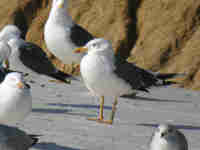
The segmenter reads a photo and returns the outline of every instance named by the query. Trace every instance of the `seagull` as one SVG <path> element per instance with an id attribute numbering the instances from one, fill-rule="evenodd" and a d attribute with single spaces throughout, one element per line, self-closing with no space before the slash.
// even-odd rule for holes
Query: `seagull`
<path id="1" fill-rule="evenodd" d="M 22 33 L 18 27 L 14 25 L 10 24 L 7 25 L 1 30 L 0 35 L 0 41 L 3 41 L 8 42 L 8 40 L 10 40 L 12 38 L 20 38 Z"/>
<path id="2" fill-rule="evenodd" d="M 73 22 L 72 18 L 68 13 L 66 10 L 67 8 L 67 0 L 53 0 L 52 5 L 52 7 L 47 21 L 45 25 L 44 32 L 44 37 L 46 45 L 49 51 L 53 54 L 65 64 L 69 64 L 80 63 L 81 60 L 84 55 L 85 54 L 77 54 L 77 55 L 73 53 L 73 50 L 79 47 L 83 46 L 89 41 L 93 39 L 93 36 L 86 30 L 77 24 Z M 75 68 L 80 71 L 79 65 Z"/>
<path id="3" fill-rule="evenodd" d="M 182 133 L 175 128 L 174 126 L 167 124 L 162 124 L 158 126 L 158 127 L 155 131 L 151 138 L 149 145 L 150 146 L 150 150 L 188 150 L 188 145 L 187 140 L 183 133 Z"/>
<path id="4" fill-rule="evenodd" d="M 110 42 L 101 38 L 97 38 L 90 41 L 83 47 L 78 48 L 73 52 L 77 53 L 86 52 L 88 53 L 81 59 L 80 69 L 82 77 L 86 86 L 92 94 L 100 98 L 101 100 L 99 118 L 89 118 L 89 120 L 95 120 L 103 123 L 112 124 L 116 110 L 116 106 L 118 102 L 117 98 L 120 96 L 131 94 L 136 91 L 150 92 L 147 90 L 151 87 L 155 87 L 169 85 L 176 83 L 172 81 L 166 81 L 166 79 L 175 77 L 179 74 L 171 73 L 173 74 L 166 74 L 154 73 L 148 70 L 145 70 L 120 58 L 119 56 L 115 56 Z M 112 107 L 112 111 L 111 115 L 110 120 L 103 120 L 103 112 L 104 96 L 113 97 L 115 100 Z"/>
<path id="5" fill-rule="evenodd" d="M 24 78 L 22 74 L 17 72 L 11 72 L 13 73 L 8 73 L 3 81 L 0 85 L 0 124 L 4 124 L 11 125 L 18 123 L 26 118 L 32 110 L 32 98 L 31 94 L 30 87 L 29 85 L 25 83 Z"/>
<path id="6" fill-rule="evenodd" d="M 3 41 L 9 44 L 10 48 L 13 49 L 12 54 L 11 52 L 12 57 L 10 58 L 9 56 L 9 61 L 5 61 L 6 68 L 9 69 L 10 66 L 9 63 L 11 60 L 11 69 L 13 68 L 15 71 L 20 72 L 26 71 L 30 78 L 30 72 L 32 76 L 34 75 L 43 74 L 54 78 L 58 80 L 66 83 L 70 83 L 69 81 L 70 77 L 72 79 L 76 79 L 71 76 L 63 72 L 58 70 L 51 62 L 48 58 L 46 54 L 40 47 L 33 43 L 24 41 L 21 37 L 22 32 L 20 30 L 17 26 L 13 25 L 6 25 L 2 30 L 0 33 L 0 41 Z M 8 70 L 11 71 L 13 70 Z"/>
<path id="7" fill-rule="evenodd" d="M 4 125 L 0 125 L 0 149 L 3 150 L 27 150 L 38 142 L 38 140 L 37 135 L 29 135 L 27 134 L 23 131 L 15 127 Z"/>
<path id="8" fill-rule="evenodd" d="M 23 39 L 19 38 L 11 38 L 8 42 L 8 44 L 11 48 L 11 54 L 8 60 L 9 64 L 11 70 L 28 73 L 30 75 L 28 76 L 41 75 L 46 75 L 58 80 L 63 81 L 61 82 L 69 83 L 69 81 L 68 79 L 73 77 L 57 69 L 52 63 L 49 59 L 46 54 L 40 47 L 33 43 L 24 41 Z"/>

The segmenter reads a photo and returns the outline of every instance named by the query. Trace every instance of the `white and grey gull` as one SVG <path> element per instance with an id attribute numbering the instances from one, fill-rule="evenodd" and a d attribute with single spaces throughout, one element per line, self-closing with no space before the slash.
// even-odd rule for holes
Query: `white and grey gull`
<path id="1" fill-rule="evenodd" d="M 0 41 L 6 43 L 7 47 L 11 47 L 7 49 L 11 49 L 9 55 L 8 59 L 5 61 L 6 65 L 9 69 L 9 72 L 13 70 L 18 72 L 22 72 L 25 74 L 29 74 L 29 78 L 31 78 L 31 76 L 45 75 L 64 82 L 69 83 L 69 79 L 76 79 L 71 76 L 70 75 L 63 72 L 56 68 L 52 62 L 51 62 L 46 54 L 38 45 L 31 42 L 26 41 L 21 38 L 22 34 L 21 30 L 15 25 L 9 24 L 4 27 L 0 33 Z M 7 50 L 7 54 L 9 51 Z"/>
<path id="2" fill-rule="evenodd" d="M 45 75 L 64 82 L 67 83 L 69 83 L 69 79 L 73 79 L 73 77 L 57 69 L 54 65 L 49 59 L 46 53 L 37 45 L 33 43 L 24 41 L 23 39 L 19 38 L 11 38 L 8 42 L 8 44 L 11 48 L 12 51 L 10 56 L 8 60 L 10 69 L 16 71 L 20 72 L 27 73 L 29 74 L 28 78 L 32 78 L 31 76 Z"/>
<path id="3" fill-rule="evenodd" d="M 95 120 L 99 122 L 107 123 L 112 124 L 114 117 L 118 100 L 116 99 L 120 96 L 131 94 L 136 91 L 150 92 L 147 90 L 151 87 L 156 87 L 174 84 L 176 82 L 170 81 L 165 80 L 167 79 L 176 77 L 180 74 L 172 73 L 168 74 L 154 73 L 144 69 L 140 68 L 134 64 L 126 62 L 127 61 L 115 56 L 110 42 L 101 38 L 99 38 L 90 41 L 83 47 L 76 49 L 75 53 L 87 52 L 87 56 L 86 54 L 81 61 L 80 68 L 81 74 L 86 86 L 89 90 L 94 95 L 101 98 L 100 111 L 98 118 L 89 118 L 89 120 Z M 104 96 L 113 97 L 115 100 L 112 107 L 112 111 L 111 115 L 110 120 L 104 120 L 103 116 L 103 112 Z"/>
<path id="4" fill-rule="evenodd" d="M 22 74 L 17 72 L 11 72 L 13 73 L 8 73 L 3 81 L 0 85 L 0 124 L 13 125 L 22 121 L 29 115 L 32 110 L 32 96 L 31 92 L 30 87 L 24 80 L 24 78 Z"/>
<path id="5" fill-rule="evenodd" d="M 69 64 L 80 63 L 81 60 L 84 55 L 85 54 L 79 54 L 77 55 L 73 53 L 74 49 L 83 46 L 89 41 L 93 39 L 93 37 L 89 32 L 73 21 L 71 16 L 68 14 L 67 10 L 68 4 L 68 0 L 53 0 L 52 5 L 52 7 L 47 21 L 45 25 L 44 32 L 44 36 L 46 45 L 49 51 L 53 53 L 53 54 L 65 64 Z"/>
<path id="6" fill-rule="evenodd" d="M 175 126 L 168 124 L 160 124 L 155 130 L 151 138 L 148 147 L 149 145 L 149 150 L 188 150 L 188 143 L 186 138 L 182 132 L 181 131 L 177 130 Z"/>

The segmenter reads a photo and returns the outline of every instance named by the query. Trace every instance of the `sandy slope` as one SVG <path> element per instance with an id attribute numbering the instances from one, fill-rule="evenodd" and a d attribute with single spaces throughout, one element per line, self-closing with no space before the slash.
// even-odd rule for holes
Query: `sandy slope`
<path id="1" fill-rule="evenodd" d="M 182 79 L 184 87 L 200 90 L 200 71 L 199 67 L 200 61 L 200 47 L 199 43 L 200 31 L 200 19 L 199 15 L 200 1 L 196 0 L 108 0 L 69 0 L 69 12 L 75 22 L 81 25 L 95 36 L 98 37 L 103 37 L 108 40 L 111 40 L 114 48 L 121 56 L 125 58 L 129 56 L 129 60 L 135 63 L 141 67 L 155 71 L 168 72 L 183 72 L 187 73 L 186 77 Z M 48 17 L 52 2 L 52 0 L 13 0 L 8 2 L 8 0 L 0 0 L 0 19 L 0 29 L 6 24 L 16 24 L 22 31 L 24 37 L 26 34 L 26 40 L 33 42 L 43 48 L 44 50 L 55 65 L 59 68 L 68 72 L 72 72 L 72 69 L 68 65 L 64 65 L 47 50 L 44 40 L 43 29 L 45 23 Z"/>
<path id="2" fill-rule="evenodd" d="M 190 149 L 195 150 L 199 149 L 200 145 L 199 141 L 200 139 L 199 132 L 200 134 L 200 100 L 199 102 L 200 94 L 198 93 L 176 88 L 170 88 L 152 89 L 151 95 L 140 93 L 136 100 L 124 98 L 120 98 L 120 101 L 116 115 L 115 121 L 113 126 L 100 124 L 86 119 L 89 116 L 95 116 L 97 109 L 97 100 L 90 96 L 86 88 L 81 82 L 73 81 L 71 85 L 47 82 L 48 78 L 43 76 L 36 79 L 36 83 L 32 84 L 33 100 L 33 113 L 23 122 L 19 126 L 30 133 L 43 135 L 40 139 L 40 143 L 36 145 L 33 149 L 56 150 L 81 150 L 85 149 L 94 150 L 121 150 L 124 148 L 128 149 L 141 150 L 145 149 L 152 132 L 157 123 L 165 122 L 166 121 L 174 124 L 183 131 L 189 141 Z M 106 117 L 111 110 L 111 100 L 107 99 L 105 108 L 106 114 Z M 46 87 L 41 87 L 42 85 Z"/>

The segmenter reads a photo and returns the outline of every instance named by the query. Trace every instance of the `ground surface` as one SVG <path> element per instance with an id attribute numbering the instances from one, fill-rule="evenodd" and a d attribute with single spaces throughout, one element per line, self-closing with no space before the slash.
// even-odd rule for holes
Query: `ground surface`
<path id="1" fill-rule="evenodd" d="M 93 150 L 120 150 L 124 149 L 145 150 L 153 130 L 158 123 L 167 122 L 174 124 L 185 134 L 189 142 L 189 150 L 198 150 L 200 146 L 200 114 L 200 100 L 199 102 L 200 93 L 177 88 L 167 87 L 169 88 L 152 89 L 150 94 L 139 93 L 137 99 L 120 98 L 114 124 L 110 125 L 99 124 L 95 122 L 87 120 L 87 117 L 96 116 L 97 114 L 98 102 L 90 95 L 82 82 L 76 81 L 72 81 L 71 85 L 47 82 L 48 78 L 43 76 L 37 78 L 35 83 L 31 84 L 33 97 L 33 110 L 30 116 L 18 126 L 29 133 L 38 134 L 42 134 L 40 141 L 33 149 L 54 150 L 82 150 L 86 149 Z M 111 110 L 112 101 L 107 97 L 105 104 L 105 117 L 108 117 Z"/>

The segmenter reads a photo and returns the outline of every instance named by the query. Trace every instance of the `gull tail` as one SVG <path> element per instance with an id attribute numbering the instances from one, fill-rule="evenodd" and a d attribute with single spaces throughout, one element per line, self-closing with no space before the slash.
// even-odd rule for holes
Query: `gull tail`
<path id="1" fill-rule="evenodd" d="M 175 84 L 179 84 L 179 83 L 174 81 L 170 81 L 162 80 L 162 86 L 167 86 Z"/>
<path id="2" fill-rule="evenodd" d="M 159 79 L 163 80 L 175 78 L 179 77 L 183 77 L 187 74 L 183 73 L 160 73 L 156 72 L 154 75 Z"/>
<path id="3" fill-rule="evenodd" d="M 27 135 L 32 139 L 32 143 L 31 146 L 32 146 L 38 143 L 39 139 L 38 137 L 43 136 L 41 135 L 37 135 L 29 134 L 31 135 Z"/>
<path id="4" fill-rule="evenodd" d="M 68 80 L 78 80 L 78 79 L 69 74 L 63 72 L 58 70 L 57 72 L 51 74 L 49 75 L 56 79 L 67 83 L 70 81 Z"/>
<path id="5" fill-rule="evenodd" d="M 181 73 L 160 73 L 157 72 L 153 74 L 157 77 L 158 80 L 159 78 L 158 86 L 166 86 L 174 84 L 180 84 L 178 82 L 172 81 L 168 81 L 168 79 L 171 79 L 179 77 L 183 77 L 187 74 Z"/>

